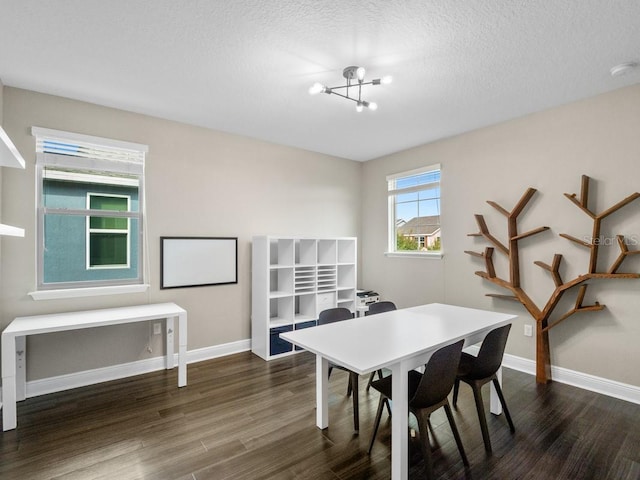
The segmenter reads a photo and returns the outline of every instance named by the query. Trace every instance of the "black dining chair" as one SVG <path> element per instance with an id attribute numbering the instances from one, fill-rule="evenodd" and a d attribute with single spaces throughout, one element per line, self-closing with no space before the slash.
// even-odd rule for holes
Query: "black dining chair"
<path id="1" fill-rule="evenodd" d="M 451 390 L 455 381 L 464 340 L 460 341 L 437 350 L 428 361 L 423 374 L 413 370 L 408 372 L 409 378 L 409 411 L 414 414 L 418 422 L 421 447 L 424 455 L 426 476 L 430 479 L 433 475 L 433 468 L 428 430 L 428 423 L 430 415 L 439 408 L 444 407 L 454 438 L 465 466 L 469 465 L 452 413 L 447 397 Z M 389 409 L 392 391 L 392 375 L 372 382 L 372 387 L 381 393 L 370 444 L 368 452 L 371 453 L 385 403 Z"/>
<path id="2" fill-rule="evenodd" d="M 340 365 L 329 362 L 329 377 L 334 368 L 342 370 L 349 374 L 349 378 L 347 390 L 347 396 L 352 395 L 353 403 L 354 427 L 355 432 L 359 433 L 359 410 L 358 387 L 358 374 Z M 349 309 L 340 307 L 323 310 L 319 315 L 317 324 L 320 325 L 332 323 L 345 320 L 352 319 L 353 315 Z"/>
<path id="3" fill-rule="evenodd" d="M 512 434 L 515 430 L 501 387 L 496 374 L 501 365 L 511 324 L 501 327 L 497 328 L 488 333 L 483 342 L 476 357 L 463 351 L 454 387 L 453 404 L 457 409 L 457 402 L 459 387 L 461 381 L 471 386 L 473 392 L 486 452 L 492 453 L 492 448 L 484 408 L 481 390 L 484 384 L 492 382 L 494 386 Z"/>
<path id="4" fill-rule="evenodd" d="M 370 304 L 368 310 L 365 312 L 365 316 L 396 310 L 396 306 L 393 302 L 389 301 L 381 301 L 374 303 Z M 383 378 L 383 370 L 378 370 L 371 373 L 367 384 L 366 391 L 369 391 L 371 384 L 375 378 L 375 374 L 377 373 L 379 379 Z"/>

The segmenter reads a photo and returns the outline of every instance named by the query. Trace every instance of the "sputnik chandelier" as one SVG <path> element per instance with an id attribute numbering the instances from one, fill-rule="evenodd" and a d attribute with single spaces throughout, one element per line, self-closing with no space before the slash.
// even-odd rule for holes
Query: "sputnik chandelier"
<path id="1" fill-rule="evenodd" d="M 387 76 L 364 83 L 365 70 L 363 67 L 353 66 L 349 66 L 343 69 L 343 77 L 347 80 L 347 84 L 333 87 L 328 87 L 320 83 L 315 83 L 309 90 L 309 94 L 314 95 L 320 93 L 333 94 L 346 99 L 356 102 L 356 111 L 361 113 L 365 107 L 372 110 L 377 110 L 377 104 L 374 102 L 369 102 L 362 99 L 362 87 L 366 85 L 373 85 L 388 84 L 392 82 L 392 77 Z M 335 90 L 345 89 L 344 95 Z M 350 89 L 357 92 L 357 96 L 354 94 L 350 95 Z"/>

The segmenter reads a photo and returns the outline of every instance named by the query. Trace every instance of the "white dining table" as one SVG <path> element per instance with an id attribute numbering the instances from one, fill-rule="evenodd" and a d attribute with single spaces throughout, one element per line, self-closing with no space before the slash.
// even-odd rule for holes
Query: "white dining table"
<path id="1" fill-rule="evenodd" d="M 322 430 L 329 426 L 328 405 L 328 362 L 341 365 L 359 374 L 364 374 L 384 368 L 390 369 L 392 373 L 392 435 L 391 464 L 392 480 L 406 480 L 408 476 L 408 371 L 424 365 L 436 350 L 461 339 L 465 339 L 465 348 L 480 342 L 492 329 L 511 323 L 516 315 L 507 314 L 444 304 L 432 303 L 324 325 L 280 334 L 282 338 L 311 352 L 316 355 L 316 425 Z M 492 413 L 502 412 L 496 407 L 492 397 Z"/>

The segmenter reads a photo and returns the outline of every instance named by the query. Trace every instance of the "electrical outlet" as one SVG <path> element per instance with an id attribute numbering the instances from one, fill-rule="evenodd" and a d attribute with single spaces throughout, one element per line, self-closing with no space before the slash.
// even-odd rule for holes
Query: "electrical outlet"
<path id="1" fill-rule="evenodd" d="M 161 323 L 154 323 L 153 326 L 153 333 L 154 335 L 158 335 L 161 334 Z"/>
<path id="2" fill-rule="evenodd" d="M 530 324 L 525 324 L 524 327 L 524 335 L 530 337 L 532 336 L 532 325 Z"/>

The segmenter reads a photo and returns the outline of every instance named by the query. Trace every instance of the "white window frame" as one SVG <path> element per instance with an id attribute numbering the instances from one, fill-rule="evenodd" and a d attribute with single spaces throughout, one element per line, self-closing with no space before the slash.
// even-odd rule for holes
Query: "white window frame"
<path id="1" fill-rule="evenodd" d="M 35 300 L 42 300 L 143 292 L 148 290 L 148 250 L 146 230 L 144 192 L 144 169 L 145 159 L 148 149 L 147 145 L 37 127 L 32 127 L 31 132 L 36 139 L 37 244 L 36 249 L 36 290 L 28 293 Z M 48 209 L 43 204 L 43 191 L 45 166 L 69 168 L 78 168 L 95 173 L 55 172 L 49 169 L 47 179 L 56 176 L 72 176 L 66 180 L 81 181 L 80 177 L 90 178 L 94 181 L 101 176 L 99 172 L 110 172 L 136 176 L 138 179 L 116 178 L 105 179 L 104 183 L 137 186 L 139 207 L 136 212 L 110 212 L 110 216 L 117 216 L 121 217 L 138 219 L 138 278 L 129 279 L 63 282 L 48 284 L 44 283 L 44 218 L 47 213 L 58 213 L 53 209 Z M 66 214 L 104 216 L 104 211 L 83 210 L 77 211 L 58 209 Z M 75 148 L 68 150 L 64 144 L 70 144 Z M 128 264 L 130 262 L 128 247 Z M 113 268 L 127 268 L 118 266 Z"/>
<path id="2" fill-rule="evenodd" d="M 443 251 L 400 251 L 396 250 L 396 231 L 397 227 L 396 208 L 396 196 L 400 194 L 407 193 L 416 192 L 428 189 L 430 184 L 410 187 L 398 189 L 392 186 L 392 182 L 405 178 L 435 171 L 439 171 L 441 175 L 440 181 L 438 183 L 441 190 L 442 180 L 442 171 L 440 163 L 394 174 L 386 176 L 388 197 L 388 224 L 387 231 L 388 235 L 387 250 L 384 254 L 388 257 L 409 257 L 439 259 L 443 258 Z M 442 211 L 440 215 L 442 219 Z"/>
<path id="3" fill-rule="evenodd" d="M 91 217 L 96 215 L 86 217 L 86 268 L 89 270 L 100 270 L 111 269 L 130 268 L 130 258 L 131 250 L 129 241 L 131 232 L 130 225 L 131 218 L 127 218 L 127 229 L 99 229 L 91 228 L 90 223 Z M 93 266 L 90 264 L 91 238 L 91 233 L 117 233 L 126 235 L 126 264 L 100 265 Z M 87 192 L 86 204 L 87 210 L 90 210 L 91 197 L 127 198 L 127 207 L 126 211 L 129 212 L 131 207 L 131 198 L 129 195 L 109 194 L 94 192 Z"/>

